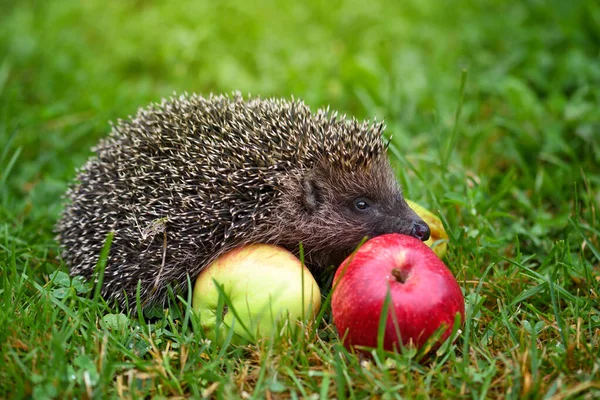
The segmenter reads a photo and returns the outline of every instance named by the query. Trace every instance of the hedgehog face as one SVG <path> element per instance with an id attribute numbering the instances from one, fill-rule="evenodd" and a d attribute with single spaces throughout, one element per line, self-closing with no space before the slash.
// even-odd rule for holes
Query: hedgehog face
<path id="1" fill-rule="evenodd" d="M 426 223 L 414 213 L 414 211 L 409 207 L 400 193 L 395 198 L 389 198 L 365 195 L 360 195 L 354 198 L 350 198 L 345 206 L 345 217 L 366 228 L 367 233 L 365 236 L 372 237 L 389 233 L 400 233 L 414 236 L 424 241 L 428 239 L 430 235 L 430 230 Z"/>
<path id="2" fill-rule="evenodd" d="M 279 215 L 283 216 L 278 225 L 280 229 L 290 233 L 291 243 L 285 243 L 289 248 L 301 241 L 309 257 L 314 263 L 331 265 L 338 263 L 355 249 L 358 244 L 366 237 L 372 237 L 388 233 L 400 233 L 414 236 L 422 240 L 429 239 L 429 227 L 408 205 L 402 195 L 387 159 L 382 159 L 364 168 L 349 170 L 343 170 L 321 166 L 307 173 L 300 178 L 300 187 L 290 191 L 301 198 L 285 203 L 289 208 Z"/>
<path id="3" fill-rule="evenodd" d="M 367 168 L 341 172 L 338 170 L 323 174 L 316 173 L 308 176 L 303 185 L 304 193 L 304 204 L 309 215 L 313 214 L 321 220 L 335 215 L 336 226 L 345 227 L 354 226 L 361 238 L 365 236 L 372 237 L 388 233 L 399 233 L 414 236 L 424 241 L 428 239 L 430 234 L 429 227 L 408 205 L 404 199 L 387 160 L 385 159 L 372 164 Z"/>

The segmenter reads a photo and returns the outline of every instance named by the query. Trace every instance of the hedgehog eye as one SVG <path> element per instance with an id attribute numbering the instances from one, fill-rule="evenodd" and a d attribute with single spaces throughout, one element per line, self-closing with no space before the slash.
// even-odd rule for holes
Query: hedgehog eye
<path id="1" fill-rule="evenodd" d="M 356 199 L 354 204 L 356 209 L 360 211 L 364 211 L 371 207 L 370 206 L 369 202 L 366 199 L 362 198 L 358 198 L 360 199 Z"/>

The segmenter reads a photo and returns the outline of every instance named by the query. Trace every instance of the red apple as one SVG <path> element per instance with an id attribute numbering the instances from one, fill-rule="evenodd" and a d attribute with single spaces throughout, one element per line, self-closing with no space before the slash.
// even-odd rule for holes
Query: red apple
<path id="1" fill-rule="evenodd" d="M 372 238 L 366 242 L 343 262 L 336 272 L 333 283 L 332 306 L 333 321 L 341 338 L 346 334 L 344 343 L 349 349 L 355 346 L 377 347 L 377 340 L 381 313 L 389 289 L 391 301 L 389 305 L 384 337 L 384 349 L 391 351 L 399 349 L 400 339 L 405 346 L 411 342 L 420 349 L 435 331 L 442 326 L 447 327 L 439 341 L 445 341 L 451 333 L 456 314 L 461 313 L 461 324 L 464 320 L 464 300 L 461 290 L 452 273 L 428 246 L 418 239 L 410 236 L 398 234 L 387 234 Z"/>

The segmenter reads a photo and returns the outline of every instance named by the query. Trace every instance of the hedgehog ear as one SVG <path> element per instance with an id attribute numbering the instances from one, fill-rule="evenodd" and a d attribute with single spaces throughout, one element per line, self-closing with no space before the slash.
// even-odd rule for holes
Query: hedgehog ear
<path id="1" fill-rule="evenodd" d="M 314 176 L 308 175 L 303 178 L 302 183 L 302 192 L 303 196 L 302 199 L 302 203 L 304 207 L 309 214 L 312 214 L 318 210 L 323 201 L 322 189 L 316 180 Z"/>

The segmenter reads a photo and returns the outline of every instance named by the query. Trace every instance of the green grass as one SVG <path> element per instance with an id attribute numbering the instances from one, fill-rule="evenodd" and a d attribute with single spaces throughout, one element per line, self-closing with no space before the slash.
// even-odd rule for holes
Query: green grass
<path id="1" fill-rule="evenodd" d="M 600 5 L 595 1 L 449 1 L 422 0 L 367 2 L 212 2 L 27 0 L 3 3 L 0 14 L 0 294 L 0 398 L 216 397 L 295 398 L 598 398 L 600 394 L 600 209 Z M 314 109 L 323 105 L 360 118 L 383 117 L 393 138 L 390 154 L 406 196 L 440 213 L 451 239 L 446 261 L 465 292 L 468 316 L 460 338 L 424 364 L 411 352 L 364 360 L 343 350 L 326 308 L 315 336 L 302 335 L 253 346 L 214 347 L 202 339 L 197 321 L 182 304 L 147 320 L 120 315 L 93 295 L 93 287 L 52 272 L 68 270 L 58 259 L 52 229 L 62 207 L 61 196 L 97 140 L 109 132 L 108 121 L 127 117 L 139 107 L 177 92 L 234 92 L 302 98 Z"/>

